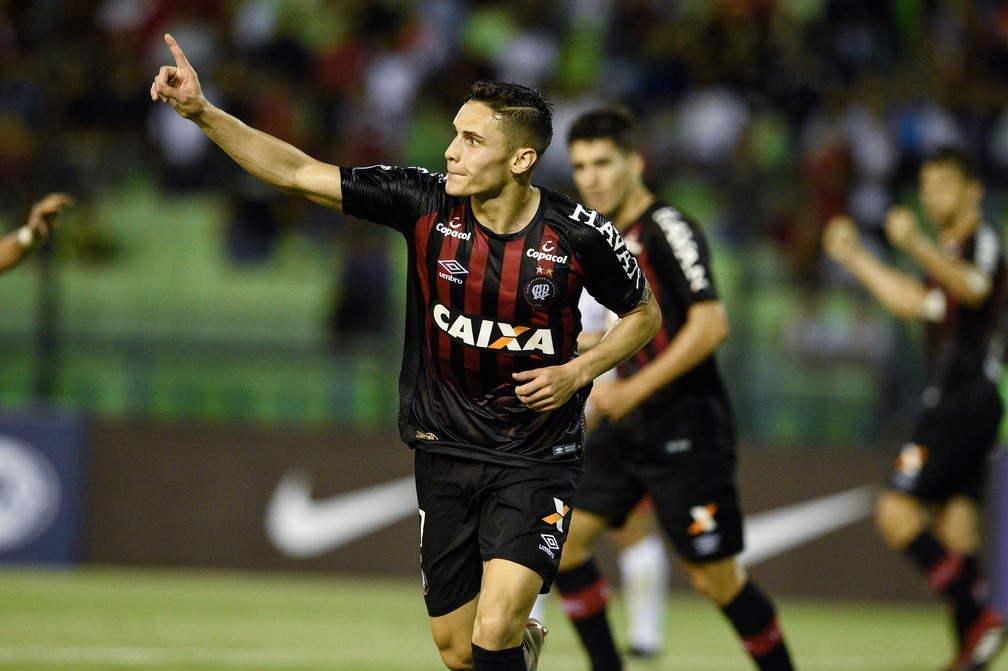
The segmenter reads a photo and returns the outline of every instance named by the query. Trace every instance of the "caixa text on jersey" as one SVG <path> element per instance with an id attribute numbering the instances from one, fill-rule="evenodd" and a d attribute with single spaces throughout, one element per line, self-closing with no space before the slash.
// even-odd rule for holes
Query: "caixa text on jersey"
<path id="1" fill-rule="evenodd" d="M 454 339 L 468 346 L 494 350 L 504 350 L 517 353 L 530 353 L 538 352 L 545 355 L 553 355 L 555 351 L 552 333 L 549 329 L 526 326 L 514 325 L 455 312 L 443 304 L 434 303 L 432 307 L 433 322 L 444 332 Z"/>

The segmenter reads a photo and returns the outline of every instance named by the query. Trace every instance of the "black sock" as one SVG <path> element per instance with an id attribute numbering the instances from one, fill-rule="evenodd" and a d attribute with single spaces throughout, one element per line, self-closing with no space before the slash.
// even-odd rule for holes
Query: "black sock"
<path id="1" fill-rule="evenodd" d="M 732 602 L 722 607 L 722 611 L 737 631 L 745 648 L 761 671 L 793 671 L 793 666 L 779 626 L 775 609 L 768 597 L 750 580 Z"/>
<path id="2" fill-rule="evenodd" d="M 622 663 L 615 644 L 607 618 L 608 586 L 593 560 L 590 560 L 580 566 L 557 575 L 555 583 L 560 593 L 564 609 L 571 620 L 590 659 L 592 671 L 622 671 Z"/>
<path id="3" fill-rule="evenodd" d="M 980 615 L 986 606 L 980 584 L 982 580 L 979 560 L 975 555 L 963 556 L 963 570 L 962 581 L 964 585 L 968 586 L 968 592 L 961 600 L 965 607 L 955 606 L 955 617 L 957 632 L 962 641 L 967 631 Z"/>
<path id="4" fill-rule="evenodd" d="M 522 646 L 498 651 L 489 651 L 474 644 L 472 645 L 473 661 L 472 671 L 527 671 Z"/>
<path id="5" fill-rule="evenodd" d="M 907 546 L 904 552 L 923 570 L 932 589 L 946 596 L 953 608 L 956 631 L 961 643 L 967 629 L 979 617 L 986 604 L 979 598 L 976 592 L 980 577 L 979 561 L 973 556 L 963 556 L 949 552 L 929 531 L 924 531 Z"/>

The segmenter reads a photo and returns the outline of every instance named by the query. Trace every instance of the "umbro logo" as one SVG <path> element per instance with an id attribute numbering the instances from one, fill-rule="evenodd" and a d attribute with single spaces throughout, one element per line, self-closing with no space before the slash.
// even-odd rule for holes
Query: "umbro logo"
<path id="1" fill-rule="evenodd" d="M 468 274 L 468 271 L 461 263 L 454 259 L 448 259 L 446 260 L 439 260 L 438 265 L 450 275 L 457 275 Z"/>
<path id="2" fill-rule="evenodd" d="M 468 274 L 468 271 L 461 263 L 454 259 L 447 259 L 445 260 L 439 260 L 438 265 L 443 269 L 438 271 L 438 276 L 453 283 L 460 284 L 464 284 L 464 281 L 458 276 Z"/>

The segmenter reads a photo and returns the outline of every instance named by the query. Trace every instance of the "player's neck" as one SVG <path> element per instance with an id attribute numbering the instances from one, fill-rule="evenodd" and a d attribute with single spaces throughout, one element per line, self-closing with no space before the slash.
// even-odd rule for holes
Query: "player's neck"
<path id="1" fill-rule="evenodd" d="M 654 195 L 644 186 L 639 186 L 632 191 L 610 218 L 618 230 L 622 232 L 639 219 L 655 201 Z"/>
<path id="2" fill-rule="evenodd" d="M 471 204 L 474 215 L 481 225 L 499 235 L 506 235 L 519 232 L 531 222 L 537 212 L 542 194 L 539 189 L 530 185 L 504 190 L 494 197 L 484 198 L 474 195 L 471 199 Z"/>

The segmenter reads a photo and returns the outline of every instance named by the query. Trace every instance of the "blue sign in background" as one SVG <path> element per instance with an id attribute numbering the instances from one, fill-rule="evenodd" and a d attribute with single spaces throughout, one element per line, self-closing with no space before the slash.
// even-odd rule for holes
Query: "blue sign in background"
<path id="1" fill-rule="evenodd" d="M 35 563 L 77 563 L 83 559 L 83 538 L 86 492 L 86 425 L 80 417 L 57 411 L 42 410 L 17 413 L 0 411 L 0 562 Z"/>

